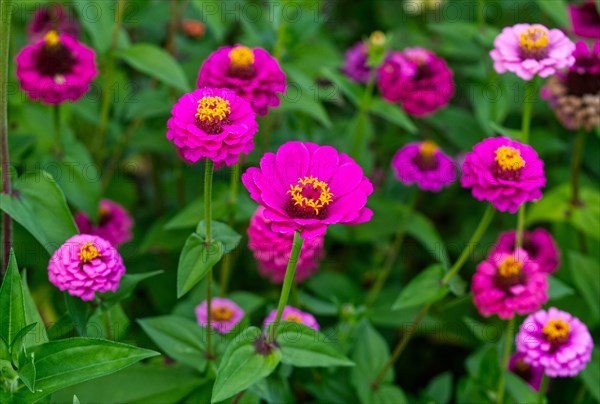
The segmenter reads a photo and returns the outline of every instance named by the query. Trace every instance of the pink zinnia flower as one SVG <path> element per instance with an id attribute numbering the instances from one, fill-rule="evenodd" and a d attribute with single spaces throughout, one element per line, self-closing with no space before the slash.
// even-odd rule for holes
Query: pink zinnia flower
<path id="1" fill-rule="evenodd" d="M 453 160 L 448 156 L 432 141 L 424 141 L 422 142 L 409 143 L 397 151 L 392 161 L 392 167 L 398 179 L 404 184 L 409 185 L 416 183 L 419 188 L 427 191 L 438 192 L 444 187 L 448 186 L 456 180 L 456 168 Z"/>
<path id="2" fill-rule="evenodd" d="M 255 113 L 246 100 L 238 96 L 233 91 L 226 89 L 202 88 L 183 95 L 173 107 L 171 113 L 171 117 L 167 123 L 168 130 L 166 135 L 179 149 L 180 154 L 185 160 L 194 163 L 203 158 L 210 158 L 218 168 L 223 164 L 230 166 L 237 163 L 240 153 L 248 154 L 254 148 L 253 137 L 258 130 Z"/>
<path id="3" fill-rule="evenodd" d="M 244 316 L 244 310 L 231 300 L 224 298 L 214 297 L 211 301 L 211 312 L 212 316 L 211 321 L 211 327 L 222 334 L 227 334 L 239 323 L 240 323 Z M 204 327 L 208 326 L 208 318 L 207 301 L 203 300 L 195 309 L 198 324 Z"/>
<path id="4" fill-rule="evenodd" d="M 57 31 L 59 33 L 65 33 L 75 38 L 79 35 L 80 29 L 79 23 L 71 13 L 67 12 L 64 7 L 57 3 L 51 3 L 47 6 L 42 6 L 36 10 L 30 23 L 27 28 L 28 34 L 30 41 L 36 41 L 43 37 L 48 31 L 53 30 Z"/>
<path id="5" fill-rule="evenodd" d="M 286 306 L 283 310 L 281 320 L 293 322 L 305 325 L 318 331 L 320 327 L 316 320 L 314 316 L 309 313 L 304 312 L 294 307 L 290 306 Z M 277 314 L 277 310 L 272 310 L 269 315 L 265 318 L 264 323 L 265 327 L 274 322 Z"/>
<path id="6" fill-rule="evenodd" d="M 524 361 L 525 355 L 521 353 L 514 353 L 510 358 L 508 367 L 511 372 L 519 376 L 531 386 L 534 390 L 539 391 L 541 386 L 542 379 L 544 374 L 544 369 L 540 366 L 533 366 L 529 364 Z"/>
<path id="7" fill-rule="evenodd" d="M 364 176 L 361 168 L 347 155 L 338 153 L 333 147 L 294 141 L 286 143 L 279 148 L 276 154 L 266 153 L 260 161 L 260 168 L 251 167 L 242 176 L 242 181 L 250 193 L 251 198 L 265 207 L 264 217 L 272 221 L 271 228 L 274 232 L 290 233 L 300 229 L 302 238 L 310 238 L 323 235 L 329 225 L 337 223 L 356 224 L 370 220 L 373 211 L 365 207 L 368 197 L 374 189 L 368 178 Z"/>
<path id="8" fill-rule="evenodd" d="M 293 234 L 273 232 L 270 226 L 271 221 L 264 216 L 265 207 L 259 206 L 250 221 L 250 225 L 247 230 L 249 238 L 248 245 L 259 265 L 260 274 L 274 282 L 279 284 L 283 282 L 293 242 Z M 322 235 L 307 240 L 303 245 L 296 268 L 295 282 L 300 282 L 311 276 L 318 268 L 320 259 L 324 256 L 324 236 Z"/>
<path id="9" fill-rule="evenodd" d="M 547 294 L 548 285 L 545 273 L 541 272 L 537 263 L 529 258 L 526 252 L 522 249 L 518 249 L 512 254 L 505 253 L 489 257 L 478 265 L 476 273 L 473 277 L 472 290 L 474 302 L 481 314 L 486 317 L 496 314 L 503 319 L 511 319 L 516 312 L 521 315 L 528 314 L 539 309 L 548 299 Z"/>
<path id="10" fill-rule="evenodd" d="M 544 171 L 544 164 L 532 147 L 505 137 L 489 138 L 474 146 L 473 151 L 466 154 L 463 166 L 462 186 L 466 188 L 471 187 L 473 196 L 477 199 L 490 201 L 495 208 L 502 211 L 516 212 L 522 203 L 532 201 L 539 200 L 542 196 L 541 188 L 545 186 L 546 182 Z"/>
<path id="11" fill-rule="evenodd" d="M 59 34 L 55 31 L 48 31 L 44 37 L 33 44 L 25 46 L 16 57 L 16 74 L 22 88 L 32 100 L 40 100 L 47 104 L 59 104 L 68 100 L 75 101 L 82 97 L 89 89 L 90 84 L 97 74 L 94 51 L 80 43 L 72 37 L 66 34 Z"/>
<path id="12" fill-rule="evenodd" d="M 96 292 L 118 291 L 119 282 L 125 271 L 122 259 L 117 250 L 108 241 L 94 235 L 83 234 L 70 237 L 59 249 L 55 251 L 48 264 L 49 281 L 62 291 L 67 290 L 70 295 L 79 297 L 85 301 L 93 300 Z"/>
<path id="13" fill-rule="evenodd" d="M 371 69 L 367 64 L 368 56 L 368 44 L 364 42 L 360 41 L 347 50 L 345 54 L 345 61 L 342 70 L 350 79 L 359 83 L 366 84 L 369 80 Z"/>
<path id="14" fill-rule="evenodd" d="M 248 101 L 256 113 L 264 117 L 268 112 L 268 108 L 279 106 L 280 101 L 276 93 L 284 93 L 286 89 L 286 76 L 279 66 L 278 61 L 262 48 L 249 48 L 238 44 L 233 47 L 223 47 L 212 53 L 203 64 L 199 72 L 197 83 L 198 87 L 206 86 L 228 88 L 233 90 L 241 97 Z"/>
<path id="15" fill-rule="evenodd" d="M 505 27 L 501 33 L 496 38 L 494 42 L 495 48 L 489 53 L 493 60 L 495 70 L 499 73 L 510 71 L 525 80 L 531 80 L 536 74 L 544 78 L 553 75 L 557 70 L 571 66 L 575 61 L 572 55 L 575 46 L 563 32 L 557 29 L 549 29 L 539 24 L 518 24 L 511 27 Z"/>
<path id="16" fill-rule="evenodd" d="M 87 215 L 83 211 L 77 212 L 74 218 L 80 233 L 97 235 L 110 242 L 113 246 L 117 247 L 122 244 L 132 239 L 131 230 L 133 226 L 133 220 L 127 211 L 119 204 L 113 201 L 106 199 L 100 200 L 100 206 L 98 212 L 98 221 L 97 225 L 93 223 Z"/>
<path id="17" fill-rule="evenodd" d="M 555 271 L 559 265 L 560 261 L 560 253 L 556 244 L 550 233 L 543 228 L 538 228 L 532 231 L 524 231 L 523 238 L 523 248 L 527 253 L 530 259 L 535 260 L 542 272 L 551 273 Z M 515 231 L 501 233 L 490 255 L 493 257 L 506 253 L 513 253 L 515 245 L 516 235 Z"/>
<path id="18" fill-rule="evenodd" d="M 597 40 L 600 36 L 600 14 L 597 8 L 595 0 L 588 0 L 579 5 L 569 3 L 568 8 L 574 33 L 578 36 Z"/>
<path id="19" fill-rule="evenodd" d="M 384 99 L 395 103 L 399 103 L 408 114 L 419 117 L 429 115 L 446 106 L 454 94 L 455 88 L 452 72 L 444 60 L 427 49 L 419 48 L 409 48 L 401 52 L 393 52 L 389 54 L 378 70 L 378 86 Z"/>
<path id="20" fill-rule="evenodd" d="M 573 377 L 580 373 L 591 359 L 591 354 L 593 347 L 593 341 L 587 327 L 577 318 L 566 312 L 551 307 L 548 311 L 542 310 L 530 315 L 524 320 L 516 337 L 516 350 L 524 355 L 524 361 L 533 366 L 541 366 L 549 377 Z"/>

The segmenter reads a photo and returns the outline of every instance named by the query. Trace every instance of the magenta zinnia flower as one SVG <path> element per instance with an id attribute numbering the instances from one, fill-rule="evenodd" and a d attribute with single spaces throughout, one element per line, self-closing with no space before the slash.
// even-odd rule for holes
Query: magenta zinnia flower
<path id="1" fill-rule="evenodd" d="M 320 327 L 316 320 L 314 316 L 308 313 L 302 311 L 294 307 L 290 306 L 286 306 L 283 310 L 281 320 L 293 322 L 305 325 L 318 331 Z M 274 322 L 277 314 L 277 310 L 272 310 L 269 315 L 265 318 L 264 323 L 265 327 Z"/>
<path id="2" fill-rule="evenodd" d="M 508 366 L 509 370 L 520 377 L 530 385 L 534 390 L 539 391 L 544 373 L 544 369 L 540 366 L 534 366 L 530 365 L 524 361 L 525 354 L 519 353 L 514 353 L 510 358 Z"/>
<path id="3" fill-rule="evenodd" d="M 542 228 L 538 228 L 532 231 L 524 231 L 523 238 L 523 248 L 527 253 L 530 259 L 535 260 L 542 272 L 549 273 L 554 272 L 559 265 L 560 261 L 560 253 L 556 244 L 550 233 L 546 230 Z M 490 255 L 493 257 L 499 256 L 505 253 L 513 253 L 515 245 L 516 233 L 515 231 L 501 233 Z"/>
<path id="4" fill-rule="evenodd" d="M 543 162 L 532 147 L 505 137 L 489 138 L 474 146 L 473 151 L 466 154 L 463 166 L 462 186 L 466 188 L 471 187 L 473 196 L 477 199 L 490 201 L 497 210 L 515 213 L 522 203 L 537 200 L 542 197 L 541 188 L 545 186 L 546 181 Z"/>
<path id="5" fill-rule="evenodd" d="M 559 69 L 567 68 L 575 62 L 572 54 L 575 46 L 563 32 L 557 29 L 549 29 L 539 24 L 518 24 L 511 27 L 505 27 L 501 33 L 496 38 L 494 42 L 495 48 L 489 53 L 494 61 L 494 68 L 499 73 L 510 71 L 525 80 L 531 80 L 536 74 L 544 78 L 553 75 Z"/>
<path id="6" fill-rule="evenodd" d="M 367 64 L 368 56 L 368 44 L 362 41 L 357 43 L 347 50 L 345 54 L 345 61 L 342 70 L 351 80 L 364 84 L 366 84 L 369 80 L 371 69 Z"/>
<path id="7" fill-rule="evenodd" d="M 211 328 L 215 329 L 222 334 L 227 334 L 239 323 L 240 323 L 244 316 L 244 310 L 231 300 L 224 298 L 214 297 L 211 301 L 211 312 L 212 316 L 211 321 Z M 207 301 L 203 300 L 195 309 L 198 324 L 204 327 L 208 326 L 208 318 Z"/>
<path id="8" fill-rule="evenodd" d="M 74 218 L 80 233 L 97 235 L 110 242 L 113 246 L 117 247 L 122 244 L 132 239 L 131 230 L 133 226 L 133 220 L 127 211 L 119 204 L 113 201 L 106 199 L 100 200 L 100 206 L 98 212 L 98 221 L 97 225 L 93 223 L 87 215 L 82 211 L 78 212 Z"/>
<path id="9" fill-rule="evenodd" d="M 399 103 L 407 113 L 419 117 L 428 115 L 447 105 L 454 94 L 455 89 L 452 72 L 444 60 L 427 49 L 419 48 L 409 48 L 401 52 L 393 52 L 389 54 L 378 70 L 378 85 L 383 98 L 391 102 Z"/>
<path id="10" fill-rule="evenodd" d="M 328 225 L 337 223 L 356 224 L 370 220 L 373 211 L 365 207 L 368 197 L 374 189 L 368 178 L 364 176 L 361 168 L 347 155 L 338 153 L 333 147 L 294 141 L 286 143 L 279 148 L 276 154 L 266 153 L 260 161 L 260 168 L 251 167 L 242 176 L 242 181 L 250 193 L 251 198 L 265 207 L 264 217 L 272 221 L 271 228 L 274 232 L 290 233 L 300 229 L 302 238 L 311 238 L 324 234 Z"/>
<path id="11" fill-rule="evenodd" d="M 545 273 L 541 272 L 537 263 L 529 258 L 526 252 L 521 248 L 512 253 L 506 253 L 490 256 L 478 265 L 476 273 L 473 277 L 472 290 L 474 302 L 481 314 L 486 317 L 496 314 L 503 319 L 511 319 L 516 312 L 521 315 L 528 314 L 540 308 L 548 299 L 547 294 L 548 285 Z"/>
<path id="12" fill-rule="evenodd" d="M 456 168 L 454 162 L 450 157 L 443 153 L 435 143 L 431 141 L 422 141 L 408 144 L 397 151 L 392 161 L 392 167 L 398 179 L 404 184 L 409 185 L 416 183 L 419 188 L 427 191 L 438 192 L 444 187 L 448 186 L 456 180 Z"/>
<path id="13" fill-rule="evenodd" d="M 188 161 L 194 163 L 203 158 L 210 158 L 218 167 L 223 164 L 230 166 L 237 162 L 240 153 L 248 154 L 254 148 L 253 137 L 258 130 L 255 114 L 248 102 L 229 89 L 202 88 L 183 95 L 173 107 L 171 112 L 172 116 L 167 123 L 168 130 L 166 135 L 179 149 L 180 155 Z"/>
<path id="14" fill-rule="evenodd" d="M 551 377 L 573 377 L 580 373 L 591 359 L 591 354 L 593 347 L 593 341 L 587 327 L 577 318 L 566 312 L 551 307 L 548 311 L 542 310 L 530 315 L 524 320 L 516 337 L 516 350 L 524 355 L 524 361 L 530 365 L 543 367 L 546 374 Z"/>
<path id="15" fill-rule="evenodd" d="M 70 237 L 59 249 L 55 251 L 48 264 L 49 281 L 62 291 L 67 290 L 70 295 L 79 297 L 85 301 L 93 300 L 96 292 L 118 291 L 119 282 L 125 271 L 122 259 L 117 250 L 108 241 L 94 235 L 83 234 Z"/>
<path id="16" fill-rule="evenodd" d="M 595 0 L 588 0 L 579 5 L 571 4 L 568 5 L 569 13 L 574 33 L 579 36 L 585 38 L 596 39 L 600 38 L 600 14 L 597 8 Z"/>
<path id="17" fill-rule="evenodd" d="M 31 41 L 36 41 L 43 37 L 48 31 L 53 30 L 57 31 L 59 33 L 65 33 L 75 38 L 79 36 L 80 27 L 78 22 L 72 14 L 68 12 L 64 7 L 57 3 L 52 3 L 47 6 L 42 6 L 36 10 L 30 23 L 27 28 L 29 39 Z"/>
<path id="18" fill-rule="evenodd" d="M 80 43 L 71 36 L 64 34 L 58 35 L 56 31 L 49 31 L 43 38 L 32 44 L 24 47 L 16 57 L 16 74 L 22 88 L 32 100 L 40 100 L 47 104 L 59 104 L 68 100 L 75 101 L 82 97 L 89 89 L 90 84 L 97 74 L 94 51 Z"/>
<path id="19" fill-rule="evenodd" d="M 271 220 L 264 218 L 264 207 L 259 206 L 251 219 L 249 227 L 247 231 L 249 236 L 248 245 L 259 265 L 260 274 L 274 282 L 279 284 L 283 282 L 293 242 L 293 235 L 289 233 L 278 233 L 270 229 Z M 322 235 L 307 240 L 303 245 L 298 261 L 294 281 L 300 282 L 311 276 L 318 268 L 320 259 L 324 256 L 324 237 Z"/>
<path id="20" fill-rule="evenodd" d="M 223 47 L 212 53 L 203 64 L 199 72 L 197 83 L 198 87 L 208 86 L 232 89 L 241 97 L 248 101 L 256 113 L 264 117 L 268 112 L 268 108 L 279 106 L 280 101 L 276 93 L 284 93 L 286 89 L 286 77 L 275 58 L 262 48 L 249 48 L 238 44 L 233 47 Z"/>

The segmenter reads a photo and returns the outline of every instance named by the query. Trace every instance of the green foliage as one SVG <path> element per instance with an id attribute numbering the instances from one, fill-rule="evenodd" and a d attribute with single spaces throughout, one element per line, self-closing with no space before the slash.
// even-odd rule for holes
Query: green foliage
<path id="1" fill-rule="evenodd" d="M 414 278 L 412 279 L 410 283 L 403 288 L 393 306 L 393 309 L 400 309 L 413 307 L 432 303 L 441 299 L 448 293 L 448 288 L 442 285 L 441 281 L 444 274 L 443 266 L 435 264 L 425 269 Z"/>

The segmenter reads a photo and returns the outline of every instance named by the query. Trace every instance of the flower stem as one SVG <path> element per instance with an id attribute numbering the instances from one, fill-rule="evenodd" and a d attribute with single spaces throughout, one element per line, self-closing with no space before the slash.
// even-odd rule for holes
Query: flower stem
<path id="1" fill-rule="evenodd" d="M 504 400 L 505 386 L 505 374 L 508 367 L 509 360 L 512 346 L 515 324 L 515 320 L 514 315 L 508 322 L 507 324 L 505 337 L 503 354 L 502 359 L 500 376 L 498 385 L 497 396 L 497 403 L 502 404 Z"/>
<path id="2" fill-rule="evenodd" d="M 351 154 L 353 158 L 358 159 L 361 149 L 365 132 L 367 113 L 372 97 L 375 85 L 375 75 L 373 71 L 370 71 L 369 79 L 359 106 L 356 128 L 354 134 L 354 139 Z"/>
<path id="3" fill-rule="evenodd" d="M 212 160 L 206 158 L 204 185 L 204 206 L 205 210 L 204 215 L 206 239 L 207 246 L 212 243 L 212 235 L 211 230 L 212 214 L 211 205 L 214 164 Z M 206 355 L 209 360 L 213 358 L 212 351 L 212 283 L 213 279 L 212 272 L 212 268 L 210 268 L 207 274 L 206 280 L 207 284 L 206 298 L 207 304 L 207 350 Z"/>
<path id="4" fill-rule="evenodd" d="M 300 235 L 300 231 L 296 230 L 294 234 L 293 243 L 282 287 L 275 320 L 270 329 L 268 337 L 268 342 L 271 343 L 275 340 L 276 331 L 282 316 L 283 311 L 288 301 L 289 296 L 294 280 L 296 268 L 301 251 L 304 240 Z"/>
<path id="5" fill-rule="evenodd" d="M 7 113 L 8 95 L 7 90 L 9 58 L 10 32 L 10 27 L 12 11 L 12 0 L 4 0 L 1 2 L 0 15 L 0 102 L 0 138 L 2 178 L 2 194 L 11 195 L 12 191 L 11 185 L 8 134 Z M 12 245 L 12 222 L 9 214 L 3 213 L 2 221 L 3 259 L 0 269 L 0 280 L 4 275 L 6 266 L 8 265 L 11 245 Z"/>
<path id="6" fill-rule="evenodd" d="M 550 383 L 550 378 L 544 373 L 543 375 L 538 394 L 538 401 L 537 399 L 538 404 L 543 404 L 548 389 L 549 381 Z M 575 401 L 578 402 L 580 401 Z"/>
<path id="7" fill-rule="evenodd" d="M 586 137 L 586 133 L 582 130 L 577 133 L 573 150 L 572 162 L 571 167 L 571 205 L 575 207 L 581 206 L 582 202 L 580 199 L 579 190 L 579 179 L 581 164 L 584 152 L 584 148 Z"/>
<path id="8" fill-rule="evenodd" d="M 238 195 L 241 165 L 239 160 L 232 168 L 230 183 L 230 192 L 229 207 L 230 211 L 229 216 L 228 223 L 231 228 L 234 224 L 235 220 L 234 208 L 237 202 Z M 233 262 L 231 252 L 224 257 L 221 271 L 219 295 L 224 296 L 227 290 L 228 285 L 231 273 L 232 265 Z"/>
<path id="9" fill-rule="evenodd" d="M 54 148 L 58 156 L 61 149 L 61 117 L 60 104 L 56 104 L 53 108 L 54 131 L 54 139 L 55 143 Z"/>

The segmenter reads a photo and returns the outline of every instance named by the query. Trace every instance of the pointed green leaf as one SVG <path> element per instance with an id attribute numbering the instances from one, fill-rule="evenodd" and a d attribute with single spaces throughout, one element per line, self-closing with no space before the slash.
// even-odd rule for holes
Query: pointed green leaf
<path id="1" fill-rule="evenodd" d="M 213 240 L 218 240 L 223 244 L 224 252 L 227 253 L 233 250 L 239 243 L 241 239 L 241 235 L 236 232 L 231 228 L 225 224 L 217 221 L 211 221 L 211 235 Z M 205 226 L 205 221 L 201 220 L 197 227 L 196 232 L 202 239 L 206 239 Z"/>
<path id="2" fill-rule="evenodd" d="M 530 385 L 514 373 L 506 371 L 505 374 L 506 383 L 506 387 L 510 395 L 517 401 L 514 402 L 521 402 L 525 403 L 528 402 L 532 403 L 537 402 L 538 393 L 532 389 Z"/>
<path id="3" fill-rule="evenodd" d="M 107 292 L 99 295 L 102 301 L 103 307 L 108 308 L 112 307 L 115 304 L 131 296 L 138 283 L 144 280 L 163 273 L 165 271 L 159 270 L 151 272 L 134 274 L 125 274 L 121 279 L 119 283 L 119 289 L 115 292 Z"/>
<path id="4" fill-rule="evenodd" d="M 25 337 L 24 346 L 27 347 L 40 344 L 48 341 L 48 335 L 43 321 L 31 294 L 28 286 L 26 269 L 22 271 L 22 276 L 23 296 L 24 302 L 26 324 L 37 323 L 33 330 Z"/>
<path id="5" fill-rule="evenodd" d="M 23 383 L 29 390 L 29 392 L 34 393 L 35 391 L 36 370 L 35 365 L 35 354 L 24 353 L 19 359 L 19 378 Z"/>
<path id="6" fill-rule="evenodd" d="M 408 404 L 409 402 L 405 395 L 403 391 L 399 386 L 393 385 L 389 383 L 383 383 L 375 390 L 369 389 L 366 395 L 362 400 L 362 404 L 370 404 L 374 403 L 381 404 Z"/>
<path id="7" fill-rule="evenodd" d="M 23 290 L 20 276 L 15 256 L 11 248 L 9 261 L 5 277 L 0 288 L 0 306 L 2 309 L 2 317 L 0 321 L 0 335 L 10 347 L 15 337 L 26 325 L 26 321 L 24 305 Z"/>
<path id="8" fill-rule="evenodd" d="M 435 302 L 444 297 L 448 292 L 448 287 L 442 286 L 441 282 L 444 272 L 443 267 L 439 264 L 435 264 L 428 267 L 409 282 L 401 291 L 397 299 L 392 308 L 397 309 L 407 308 Z"/>
<path id="9" fill-rule="evenodd" d="M 182 251 L 179 259 L 177 279 L 177 293 L 178 299 L 194 287 L 199 282 L 203 279 L 206 275 L 221 258 L 224 250 L 223 245 L 220 241 L 215 240 L 211 244 L 207 245 L 199 235 L 193 233 L 187 239 Z"/>
<path id="10" fill-rule="evenodd" d="M 596 318 L 600 318 L 600 284 L 598 281 L 598 262 L 592 258 L 580 254 L 574 251 L 570 251 L 568 255 L 570 272 L 574 282 L 591 311 Z"/>
<path id="11" fill-rule="evenodd" d="M 23 348 L 24 339 L 28 333 L 32 331 L 33 328 L 38 324 L 33 323 L 28 325 L 19 331 L 12 342 L 10 350 L 11 352 L 12 361 L 14 365 L 18 365 L 18 359 L 19 355 Z"/>
<path id="12" fill-rule="evenodd" d="M 580 373 L 580 376 L 583 380 L 588 389 L 597 402 L 600 402 L 600 385 L 598 382 L 600 379 L 600 349 L 596 347 L 592 352 L 592 358 L 591 362 L 587 364 L 586 368 Z"/>
<path id="13" fill-rule="evenodd" d="M 410 133 L 416 133 L 417 128 L 405 112 L 396 104 L 384 101 L 383 99 L 377 97 L 373 99 L 369 107 L 369 112 L 382 118 L 404 129 Z"/>

